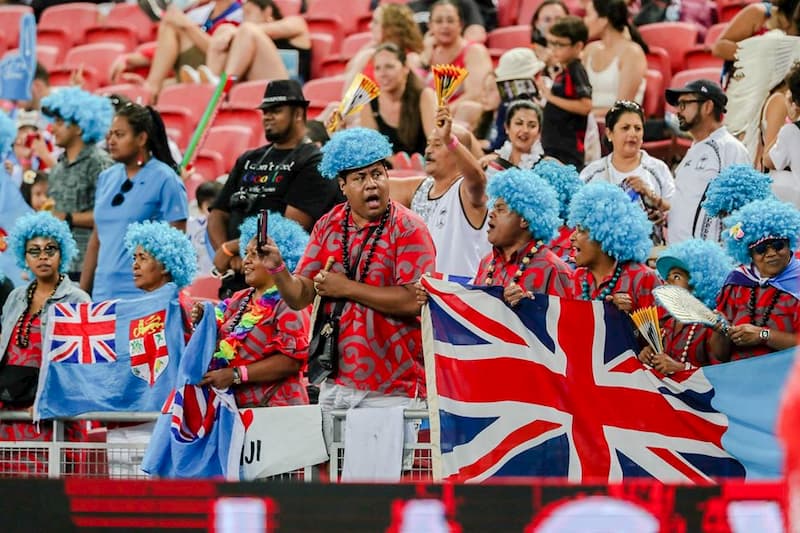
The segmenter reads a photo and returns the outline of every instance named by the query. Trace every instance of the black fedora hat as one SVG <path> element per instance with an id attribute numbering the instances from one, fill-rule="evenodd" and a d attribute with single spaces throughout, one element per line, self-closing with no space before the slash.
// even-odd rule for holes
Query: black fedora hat
<path id="1" fill-rule="evenodd" d="M 277 106 L 288 105 L 307 107 L 310 102 L 304 98 L 301 86 L 296 80 L 275 80 L 271 81 L 267 84 L 262 102 L 258 107 L 260 109 L 266 109 Z"/>

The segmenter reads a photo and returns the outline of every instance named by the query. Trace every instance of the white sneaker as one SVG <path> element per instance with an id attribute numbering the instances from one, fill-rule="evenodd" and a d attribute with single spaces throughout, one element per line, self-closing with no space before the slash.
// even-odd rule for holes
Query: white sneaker
<path id="1" fill-rule="evenodd" d="M 201 82 L 211 84 L 216 86 L 220 82 L 220 77 L 212 72 L 208 66 L 204 65 L 200 65 L 197 70 L 198 71 Z"/>
<path id="2" fill-rule="evenodd" d="M 201 83 L 201 78 L 197 70 L 192 67 L 188 65 L 183 65 L 180 69 L 178 75 L 179 79 L 181 83 L 190 84 L 197 84 Z"/>

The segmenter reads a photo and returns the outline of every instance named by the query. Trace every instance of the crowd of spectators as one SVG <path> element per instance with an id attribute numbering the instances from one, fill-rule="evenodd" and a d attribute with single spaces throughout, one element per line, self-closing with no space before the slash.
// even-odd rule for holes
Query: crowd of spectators
<path id="1" fill-rule="evenodd" d="M 668 105 L 675 119 L 649 112 L 647 97 L 652 49 L 633 22 L 653 7 L 623 0 L 542 1 L 532 11 L 521 44 L 500 51 L 489 46 L 498 22 L 508 20 L 491 1 L 445 0 L 374 4 L 363 46 L 341 63 L 342 95 L 358 73 L 375 80 L 381 94 L 349 117 L 332 116 L 304 94 L 303 84 L 315 81 L 315 53 L 313 8 L 315 0 L 302 3 L 301 13 L 285 13 L 279 0 L 216 0 L 183 11 L 170 5 L 160 18 L 154 46 L 122 55 L 110 65 L 109 79 L 138 85 L 144 100 L 87 89 L 78 71 L 71 87 L 50 86 L 48 70 L 38 65 L 29 101 L 8 102 L 0 121 L 1 179 L 13 181 L 35 214 L 10 222 L 9 250 L 30 280 L 8 295 L 2 314 L 2 369 L 41 365 L 41 335 L 48 306 L 55 302 L 130 298 L 172 283 L 184 299 L 193 289 L 179 262 L 146 239 L 186 239 L 189 271 L 219 278 L 219 349 L 227 363 L 210 369 L 202 383 L 235 388 L 242 405 L 295 405 L 309 402 L 303 371 L 329 318 L 335 318 L 338 329 L 338 367 L 322 384 L 319 397 L 326 436 L 330 440 L 332 408 L 422 406 L 426 392 L 418 314 L 428 298 L 418 281 L 424 273 L 438 271 L 483 285 L 501 286 L 508 306 L 537 294 L 606 302 L 626 312 L 655 304 L 651 289 L 665 282 L 687 288 L 724 317 L 718 328 L 687 327 L 665 317 L 666 354 L 643 350 L 639 360 L 665 374 L 785 349 L 797 343 L 800 265 L 795 257 L 800 220 L 799 146 L 800 66 L 788 62 L 778 84 L 759 103 L 758 131 L 729 131 L 727 85 L 739 43 L 771 30 L 797 40 L 797 2 L 751 4 L 736 15 L 707 52 L 720 59 L 720 76 L 659 87 L 651 98 Z M 224 72 L 238 85 L 261 80 L 264 94 L 257 106 L 266 143 L 239 153 L 222 175 L 201 175 L 178 163 L 184 145 L 162 119 L 157 102 L 170 83 L 215 84 Z M 437 102 L 430 66 L 451 63 L 470 73 L 449 102 Z M 9 401 L 6 370 L 0 370 L 0 400 L 4 409 L 30 406 L 30 389 Z M 269 211 L 269 242 L 258 248 L 253 218 L 263 210 Z M 0 437 L 34 436 L 30 427 L 0 424 Z M 201 308 L 184 305 L 187 324 L 200 319 Z M 652 140 L 670 144 L 667 154 L 647 150 Z M 311 332 L 308 313 L 315 297 L 321 298 Z M 676 15 L 667 9 L 655 23 Z M 756 137 L 755 151 L 742 142 Z M 206 181 L 186 193 L 190 182 Z"/>

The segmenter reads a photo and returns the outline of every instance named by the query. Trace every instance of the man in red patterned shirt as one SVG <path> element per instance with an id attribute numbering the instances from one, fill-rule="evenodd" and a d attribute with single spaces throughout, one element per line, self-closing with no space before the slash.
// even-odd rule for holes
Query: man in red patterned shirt
<path id="1" fill-rule="evenodd" d="M 622 189 L 608 183 L 591 183 L 582 187 L 572 199 L 568 225 L 576 228 L 571 238 L 577 267 L 573 279 L 573 297 L 577 299 L 606 301 L 627 312 L 655 304 L 652 289 L 661 283 L 656 273 L 644 264 L 652 245 L 650 237 L 652 223 L 648 221 L 646 216 Z"/>
<path id="2" fill-rule="evenodd" d="M 414 284 L 423 273 L 435 270 L 435 250 L 432 239 L 422 219 L 406 208 L 389 199 L 389 182 L 384 160 L 394 153 L 386 138 L 376 131 L 363 128 L 351 128 L 335 134 L 323 149 L 323 158 L 319 168 L 323 176 L 336 180 L 348 201 L 335 207 L 315 224 L 304 255 L 293 274 L 286 271 L 280 252 L 271 240 L 264 248 L 265 262 L 272 273 L 281 296 L 293 309 L 301 309 L 311 304 L 316 294 L 322 297 L 325 314 L 333 312 L 336 300 L 343 300 L 338 341 L 338 372 L 322 383 L 319 402 L 323 410 L 323 422 L 327 443 L 332 438 L 332 409 L 367 407 L 414 406 L 416 400 L 426 396 L 418 306 L 416 302 Z M 325 267 L 330 257 L 334 262 L 329 271 Z"/>
<path id="3" fill-rule="evenodd" d="M 489 183 L 488 192 L 493 201 L 493 206 L 490 212 L 488 238 L 493 247 L 492 251 L 481 260 L 474 281 L 476 285 L 496 285 L 504 287 L 504 300 L 514 306 L 524 297 L 532 297 L 533 292 L 568 298 L 572 291 L 572 269 L 543 244 L 550 242 L 555 235 L 560 222 L 558 215 L 558 201 L 555 190 L 533 172 L 516 169 L 510 169 L 495 174 Z"/>

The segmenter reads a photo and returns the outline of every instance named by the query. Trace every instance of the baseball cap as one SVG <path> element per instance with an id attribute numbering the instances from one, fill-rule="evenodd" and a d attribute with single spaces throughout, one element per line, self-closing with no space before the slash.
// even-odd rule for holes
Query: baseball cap
<path id="1" fill-rule="evenodd" d="M 715 82 L 705 79 L 701 79 L 690 82 L 682 88 L 675 88 L 667 89 L 665 93 L 666 101 L 673 106 L 678 106 L 678 99 L 681 94 L 696 94 L 701 98 L 710 100 L 722 107 L 724 112 L 727 101 L 727 97 L 720 86 Z"/>

